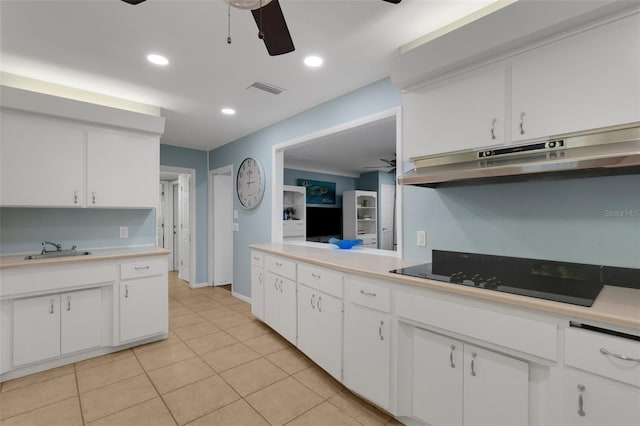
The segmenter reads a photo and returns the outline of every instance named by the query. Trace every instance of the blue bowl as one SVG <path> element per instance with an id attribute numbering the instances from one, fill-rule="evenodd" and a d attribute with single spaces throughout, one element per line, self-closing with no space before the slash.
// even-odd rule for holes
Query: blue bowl
<path id="1" fill-rule="evenodd" d="M 334 238 L 330 238 L 329 243 L 336 245 L 338 248 L 343 249 L 350 249 L 355 246 L 363 243 L 363 239 L 349 240 L 342 240 Z"/>

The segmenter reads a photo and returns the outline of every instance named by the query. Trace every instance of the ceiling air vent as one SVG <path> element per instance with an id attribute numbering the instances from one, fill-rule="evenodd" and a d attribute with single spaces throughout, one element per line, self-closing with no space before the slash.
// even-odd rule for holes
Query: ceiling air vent
<path id="1" fill-rule="evenodd" d="M 278 95 L 282 93 L 285 89 L 280 88 L 274 85 L 262 82 L 254 82 L 254 83 L 247 87 L 247 89 L 251 89 L 252 88 L 260 90 L 274 95 Z"/>

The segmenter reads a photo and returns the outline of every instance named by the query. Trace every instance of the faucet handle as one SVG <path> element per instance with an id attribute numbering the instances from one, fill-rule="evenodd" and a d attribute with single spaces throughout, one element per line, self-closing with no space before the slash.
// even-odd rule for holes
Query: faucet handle
<path id="1" fill-rule="evenodd" d="M 72 245 L 71 250 L 72 251 L 76 250 L 77 246 L 76 245 Z"/>

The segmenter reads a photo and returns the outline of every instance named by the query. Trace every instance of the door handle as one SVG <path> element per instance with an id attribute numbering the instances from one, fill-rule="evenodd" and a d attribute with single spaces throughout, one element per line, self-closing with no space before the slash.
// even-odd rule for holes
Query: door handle
<path id="1" fill-rule="evenodd" d="M 67 311 L 70 311 L 71 309 L 71 296 L 67 296 Z"/>
<path id="2" fill-rule="evenodd" d="M 379 336 L 381 341 L 385 340 L 384 339 L 384 337 L 382 333 L 382 328 L 384 324 L 384 321 L 382 320 L 380 321 L 379 330 Z"/>
<path id="3" fill-rule="evenodd" d="M 583 393 L 586 389 L 587 388 L 583 385 L 579 383 L 577 387 L 579 391 L 578 406 L 578 414 L 583 417 L 587 415 L 583 408 L 584 402 L 583 397 Z"/>
<path id="4" fill-rule="evenodd" d="M 477 375 L 475 369 L 475 358 L 477 357 L 477 353 L 476 352 L 472 352 L 471 369 L 471 374 L 472 376 L 476 376 Z"/>
<path id="5" fill-rule="evenodd" d="M 451 344 L 453 345 L 450 345 L 450 350 L 451 348 L 450 355 L 450 364 L 451 368 L 455 368 L 456 367 L 454 362 L 453 360 L 453 356 L 455 348 L 455 345 Z"/>
<path id="6" fill-rule="evenodd" d="M 125 298 L 128 298 L 129 291 L 128 289 L 128 285 L 125 285 Z"/>
<path id="7" fill-rule="evenodd" d="M 310 299 L 310 302 L 312 309 L 315 309 L 315 301 L 314 303 L 315 298 L 315 294 L 313 294 Z"/>
<path id="8" fill-rule="evenodd" d="M 320 295 L 318 298 L 317 305 L 317 307 L 319 312 L 322 312 L 321 305 L 321 299 L 322 299 Z"/>

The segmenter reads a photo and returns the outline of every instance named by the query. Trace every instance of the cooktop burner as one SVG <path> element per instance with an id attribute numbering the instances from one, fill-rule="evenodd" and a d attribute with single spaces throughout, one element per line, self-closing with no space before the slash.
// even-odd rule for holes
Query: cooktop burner
<path id="1" fill-rule="evenodd" d="M 394 273 L 497 291 L 590 307 L 600 292 L 607 276 L 611 275 L 611 267 L 573 263 L 477 254 L 436 250 L 432 250 L 433 263 L 424 264 L 390 271 Z"/>

